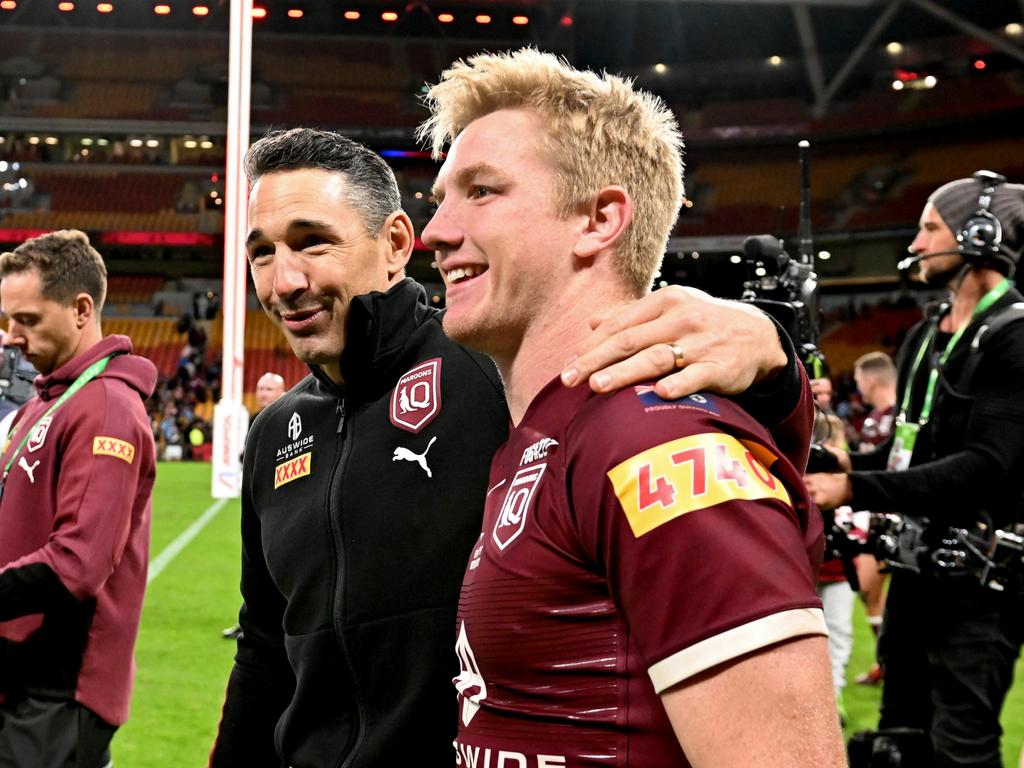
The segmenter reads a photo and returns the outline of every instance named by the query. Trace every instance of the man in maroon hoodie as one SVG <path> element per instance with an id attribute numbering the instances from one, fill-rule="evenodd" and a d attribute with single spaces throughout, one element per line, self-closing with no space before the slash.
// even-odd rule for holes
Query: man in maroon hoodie
<path id="1" fill-rule="evenodd" d="M 60 231 L 35 238 L 0 256 L 0 304 L 8 321 L 7 344 L 19 347 L 41 375 L 34 381 L 37 395 L 19 410 L 0 457 L 0 765 L 21 768 L 100 768 L 109 762 L 108 744 L 117 726 L 126 721 L 134 668 L 133 655 L 146 579 L 155 451 L 143 400 L 153 392 L 157 372 L 150 361 L 132 354 L 128 337 L 102 337 L 99 317 L 106 291 L 106 272 L 102 259 L 80 231 Z"/>

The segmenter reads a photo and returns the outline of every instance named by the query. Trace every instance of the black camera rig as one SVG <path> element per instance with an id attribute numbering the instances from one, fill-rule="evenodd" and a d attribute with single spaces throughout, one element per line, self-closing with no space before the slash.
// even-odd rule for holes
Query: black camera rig
<path id="1" fill-rule="evenodd" d="M 743 247 L 748 276 L 743 285 L 742 299 L 757 306 L 774 318 L 791 337 L 810 376 L 814 379 L 823 375 L 824 359 L 817 345 L 819 340 L 821 321 L 817 295 L 817 276 L 814 269 L 814 255 L 811 228 L 809 168 L 809 142 L 802 141 L 798 144 L 801 179 L 800 210 L 797 257 L 793 257 L 786 251 L 782 240 L 771 235 L 757 235 L 746 238 Z"/>
<path id="2" fill-rule="evenodd" d="M 24 359 L 19 348 L 11 346 L 5 346 L 0 349 L 0 400 L 8 401 L 20 407 L 34 395 L 33 381 L 37 373 Z"/>
<path id="3" fill-rule="evenodd" d="M 900 570 L 914 573 L 953 574 L 977 579 L 982 586 L 1001 592 L 1024 594 L 1024 524 L 1017 524 L 1010 530 L 1000 530 L 981 521 L 970 528 L 944 526 L 939 528 L 941 534 L 936 538 L 934 533 L 936 529 L 928 518 L 921 518 L 894 513 L 878 513 L 872 512 L 866 538 L 848 526 L 836 523 L 829 533 L 829 548 L 848 557 L 863 553 L 871 554 L 890 570 Z M 926 539 L 925 531 L 932 532 Z"/>

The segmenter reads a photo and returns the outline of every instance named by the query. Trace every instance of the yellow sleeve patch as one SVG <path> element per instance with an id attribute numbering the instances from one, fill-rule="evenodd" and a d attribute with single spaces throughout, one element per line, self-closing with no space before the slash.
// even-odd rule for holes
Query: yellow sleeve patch
<path id="1" fill-rule="evenodd" d="M 129 464 L 133 462 L 135 454 L 135 447 L 130 443 L 126 441 L 111 437 L 103 436 L 95 436 L 93 442 L 92 451 L 94 455 L 102 455 L 111 456 L 122 460 Z"/>
<path id="2" fill-rule="evenodd" d="M 775 455 L 759 444 L 740 441 L 724 433 L 704 433 L 674 440 L 649 449 L 622 462 L 607 473 L 634 535 L 640 537 L 663 524 L 684 514 L 732 500 L 776 499 L 791 507 L 791 499 L 783 484 L 767 469 L 775 460 Z"/>

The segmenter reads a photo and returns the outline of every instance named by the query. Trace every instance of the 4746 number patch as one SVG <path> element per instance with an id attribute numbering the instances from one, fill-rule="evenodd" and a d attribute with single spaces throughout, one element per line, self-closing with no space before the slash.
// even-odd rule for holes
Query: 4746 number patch
<path id="1" fill-rule="evenodd" d="M 679 516 L 731 500 L 776 499 L 792 507 L 790 496 L 782 484 L 769 470 L 776 457 L 758 443 L 742 441 L 724 433 L 704 433 L 674 440 L 649 449 L 622 462 L 607 473 L 634 535 L 639 537 Z"/>

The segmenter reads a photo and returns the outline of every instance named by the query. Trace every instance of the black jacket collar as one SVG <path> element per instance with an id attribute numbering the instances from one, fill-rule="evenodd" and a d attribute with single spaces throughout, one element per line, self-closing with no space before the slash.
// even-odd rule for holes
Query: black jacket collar
<path id="1" fill-rule="evenodd" d="M 367 397 L 391 387 L 403 371 L 399 370 L 402 352 L 412 334 L 427 321 L 440 315 L 441 311 L 428 306 L 425 288 L 410 278 L 405 278 L 385 292 L 373 292 L 353 298 L 349 309 L 346 342 L 341 358 L 341 370 L 345 383 L 344 392 L 347 397 Z M 318 366 L 309 366 L 314 376 L 329 389 L 340 394 L 339 389 Z"/>

